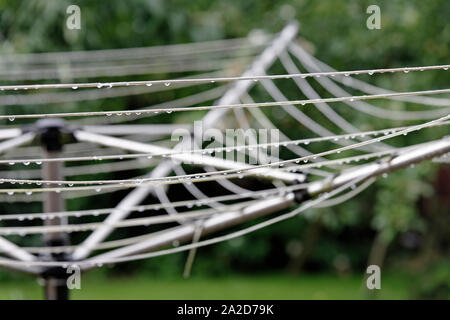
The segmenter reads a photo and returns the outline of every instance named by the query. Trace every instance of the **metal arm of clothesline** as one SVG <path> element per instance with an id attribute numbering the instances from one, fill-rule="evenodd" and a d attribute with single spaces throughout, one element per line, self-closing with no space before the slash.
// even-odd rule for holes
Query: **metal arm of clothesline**
<path id="1" fill-rule="evenodd" d="M 75 138 L 80 141 L 95 143 L 106 146 L 118 148 L 131 151 L 153 154 L 158 154 L 169 153 L 173 151 L 172 149 L 158 146 L 152 144 L 133 141 L 126 139 L 97 134 L 80 130 L 74 132 Z M 181 153 L 168 156 L 173 160 L 183 163 L 187 163 L 200 166 L 210 166 L 222 169 L 235 170 L 251 168 L 253 166 L 245 163 L 193 153 Z M 286 172 L 269 168 L 259 168 L 251 171 L 257 174 L 259 174 L 266 178 L 281 180 L 286 182 L 293 183 L 301 182 L 305 180 L 304 174 Z"/>
<path id="2" fill-rule="evenodd" d="M 17 137 L 22 135 L 23 133 L 21 129 L 19 128 L 11 128 L 9 129 L 0 129 L 0 138 L 1 140 L 5 139 L 9 139 Z"/>
<path id="3" fill-rule="evenodd" d="M 335 189 L 344 184 L 360 176 L 364 176 L 368 179 L 375 176 L 379 176 L 408 166 L 412 164 L 418 163 L 444 154 L 450 152 L 450 137 L 446 137 L 439 140 L 421 145 L 421 146 L 405 152 L 397 156 L 384 158 L 374 163 L 359 166 L 346 170 L 334 177 L 322 179 L 324 180 L 311 183 L 307 190 L 308 194 L 312 196 Z"/>

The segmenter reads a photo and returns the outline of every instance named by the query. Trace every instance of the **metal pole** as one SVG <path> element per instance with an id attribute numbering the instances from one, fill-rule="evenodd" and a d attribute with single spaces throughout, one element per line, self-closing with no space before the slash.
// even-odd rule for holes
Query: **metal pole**
<path id="1" fill-rule="evenodd" d="M 41 132 L 41 142 L 43 149 L 44 157 L 49 158 L 56 158 L 61 156 L 63 147 L 61 137 L 61 130 L 65 125 L 61 119 L 46 119 L 38 121 L 37 125 Z M 45 283 L 45 298 L 48 300 L 68 300 L 68 290 L 66 282 L 67 276 L 66 270 L 62 268 L 51 268 L 43 272 L 43 276 Z M 44 193 L 43 206 L 46 213 L 65 211 L 65 203 L 60 193 L 54 192 Z M 63 166 L 61 162 L 44 162 L 42 166 L 42 177 L 46 180 L 59 180 L 63 179 Z M 53 233 L 44 234 L 43 240 L 46 246 L 62 246 L 70 244 L 67 233 L 55 232 Z M 44 225 L 51 226 L 67 224 L 67 217 L 61 218 L 57 217 L 51 219 L 45 220 Z M 53 254 L 46 258 L 52 260 L 67 260 L 66 254 Z"/>

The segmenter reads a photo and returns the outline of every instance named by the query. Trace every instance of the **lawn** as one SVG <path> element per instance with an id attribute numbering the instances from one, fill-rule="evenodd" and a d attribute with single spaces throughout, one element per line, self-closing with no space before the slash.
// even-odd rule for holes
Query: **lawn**
<path id="1" fill-rule="evenodd" d="M 298 276 L 284 275 L 265 275 L 249 276 L 235 275 L 224 278 L 213 278 L 195 277 L 188 279 L 155 279 L 144 276 L 139 276 L 115 278 L 108 278 L 93 273 L 82 276 L 81 290 L 71 290 L 71 299 L 363 299 L 369 297 L 364 289 L 362 276 L 358 275 L 339 276 L 328 274 L 303 274 Z M 16 281 L 4 281 L 0 286 L 0 299 L 42 299 L 42 287 L 33 279 Z M 409 297 L 409 289 L 410 281 L 406 276 L 390 274 L 382 276 L 382 288 L 377 293 L 377 297 L 381 299 L 404 299 Z"/>

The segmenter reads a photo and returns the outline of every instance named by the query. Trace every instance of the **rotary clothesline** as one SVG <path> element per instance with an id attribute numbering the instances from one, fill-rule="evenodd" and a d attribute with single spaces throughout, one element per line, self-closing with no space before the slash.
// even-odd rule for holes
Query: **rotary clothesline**
<path id="1" fill-rule="evenodd" d="M 307 77 L 315 79 L 332 91 L 337 89 L 322 81 L 343 80 L 344 84 L 355 83 L 361 88 L 361 82 L 354 82 L 350 75 L 433 70 L 447 70 L 449 65 L 437 66 L 347 71 L 342 72 L 317 70 L 306 74 L 294 72 L 290 58 L 284 51 L 288 47 L 293 55 L 295 27 L 290 24 L 260 56 L 265 65 L 262 69 L 256 62 L 248 72 L 240 77 L 226 77 L 126 82 L 84 83 L 73 87 L 67 84 L 41 86 L 37 84 L 29 85 L 30 89 L 53 88 L 110 87 L 119 90 L 113 86 L 124 86 L 164 84 L 156 87 L 177 89 L 182 84 L 212 83 L 226 81 L 238 81 L 215 106 L 187 107 L 181 103 L 175 108 L 170 108 L 165 105 L 147 111 L 131 110 L 97 113 L 58 113 L 63 117 L 105 115 L 106 123 L 118 123 L 163 112 L 209 110 L 204 120 L 210 128 L 229 109 L 233 110 L 239 126 L 250 128 L 250 123 L 244 119 L 243 105 L 259 124 L 277 127 L 257 108 L 265 106 L 280 106 L 298 121 L 322 137 L 292 140 L 283 134 L 281 143 L 253 143 L 243 146 L 213 148 L 213 152 L 228 151 L 247 152 L 254 157 L 261 148 L 284 147 L 301 156 L 286 160 L 274 158 L 272 163 L 246 166 L 242 163 L 234 163 L 239 167 L 228 169 L 229 163 L 219 171 L 214 167 L 221 167 L 220 162 L 214 161 L 208 155 L 212 150 L 197 148 L 186 151 L 177 147 L 161 152 L 145 143 L 136 143 L 127 139 L 111 137 L 87 131 L 77 130 L 73 133 L 78 140 L 134 151 L 151 150 L 147 153 L 122 155 L 122 159 L 143 157 L 146 161 L 162 160 L 149 176 L 136 179 L 78 181 L 73 184 L 97 184 L 106 189 L 116 187 L 110 183 L 118 183 L 118 187 L 136 188 L 115 208 L 97 210 L 65 211 L 50 213 L 7 215 L 4 220 L 50 219 L 57 217 L 73 217 L 89 215 L 109 214 L 107 219 L 101 223 L 66 225 L 51 227 L 0 227 L 0 234 L 28 234 L 96 230 L 80 245 L 55 248 L 36 247 L 25 250 L 16 247 L 0 237 L 0 248 L 22 262 L 0 258 L 0 265 L 26 267 L 29 272 L 41 272 L 34 266 L 63 266 L 73 262 L 39 262 L 30 252 L 39 253 L 72 252 L 72 256 L 85 269 L 109 263 L 121 262 L 191 249 L 239 236 L 293 216 L 310 207 L 336 204 L 354 196 L 373 182 L 373 177 L 428 159 L 444 154 L 450 150 L 449 138 L 398 148 L 382 145 L 381 141 L 418 130 L 449 124 L 448 99 L 423 97 L 421 95 L 449 93 L 450 89 L 403 92 L 393 92 L 374 87 L 368 87 L 374 94 L 362 96 L 338 93 L 334 98 L 322 98 L 305 84 Z M 445 107 L 427 112 L 409 111 L 415 119 L 440 118 L 418 125 L 360 132 L 332 109 L 324 104 L 330 102 L 344 102 L 350 105 L 377 98 L 393 99 Z M 143 254 L 138 252 L 159 249 L 176 241 L 185 241 L 195 237 L 200 220 L 203 235 L 215 230 L 235 225 L 243 221 L 268 214 L 295 205 L 296 201 L 305 203 L 293 211 L 240 231 L 223 236 L 172 249 Z M 252 100 L 248 92 L 252 84 L 260 82 L 275 100 L 280 100 L 280 93 L 272 81 L 277 79 L 293 79 L 308 99 L 291 101 L 287 100 L 263 103 L 238 103 L 242 100 Z M 307 174 L 326 177 L 315 181 L 286 187 L 274 180 L 275 189 L 238 193 L 243 189 L 228 179 L 252 176 L 285 178 L 289 182 Z M 139 237 L 101 243 L 115 228 L 177 221 L 181 226 L 154 233 L 151 238 Z M 306 117 L 303 113 L 293 112 L 294 105 L 313 104 L 329 119 L 347 134 L 338 135 L 322 129 L 315 120 Z M 121 155 L 99 155 L 90 157 L 67 157 L 54 160 L 43 158 L 9 160 L 9 163 L 37 164 L 59 161 L 110 160 L 121 159 Z M 197 200 L 178 203 L 170 202 L 162 186 L 180 182 Z M 205 167 L 205 172 L 186 175 L 180 166 L 169 161 L 175 156 L 185 156 L 202 153 L 193 163 Z M 217 197 L 208 197 L 192 184 L 200 181 L 216 181 L 234 194 Z M 378 163 L 371 163 L 354 167 L 352 172 L 342 171 L 333 175 L 313 168 L 328 167 L 335 170 L 337 166 L 389 155 Z M 99 186 L 70 187 L 52 188 L 11 189 L 6 192 L 48 192 L 97 190 Z M 343 147 L 313 154 L 301 147 L 313 142 L 339 142 Z M 362 155 L 331 160 L 322 157 L 350 150 L 360 150 L 366 147 L 373 151 Z M 270 76 L 265 71 L 272 63 L 277 56 L 290 74 Z M 3 142 L 5 149 L 31 140 L 31 135 L 26 134 L 17 140 L 13 137 L 18 131 L 7 131 L 4 136 L 11 139 Z M 143 211 L 163 209 L 169 214 L 123 220 L 132 211 Z M 154 187 L 160 204 L 136 206 L 149 192 Z M 174 208 L 189 206 L 209 206 L 213 209 L 179 213 Z M 120 248 L 87 259 L 91 251 L 103 248 L 113 248 L 115 244 Z M 12 178 L 0 180 L 4 182 L 26 184 L 36 183 L 37 180 Z M 73 181 L 41 179 L 40 184 L 69 184 Z M 235 201 L 245 198 L 260 199 L 225 206 L 222 201 Z M 1 117 L 5 119 L 33 118 L 38 115 L 10 115 Z M 326 200 L 361 182 L 360 186 L 337 198 Z M 295 55 L 306 68 L 304 55 Z M 171 169 L 176 172 L 176 176 L 166 176 Z M 364 141 L 350 144 L 351 139 L 359 139 Z M 113 114 L 131 117 L 109 117 Z M 19 91 L 27 86 L 14 86 Z M 370 136 L 385 136 L 366 140 Z M 314 201 L 307 199 L 319 195 Z M 57 114 L 45 114 L 47 118 Z M 292 177 L 280 173 L 292 173 Z M 114 134 L 113 128 L 107 134 Z M 201 161 L 202 156 L 209 160 Z"/>

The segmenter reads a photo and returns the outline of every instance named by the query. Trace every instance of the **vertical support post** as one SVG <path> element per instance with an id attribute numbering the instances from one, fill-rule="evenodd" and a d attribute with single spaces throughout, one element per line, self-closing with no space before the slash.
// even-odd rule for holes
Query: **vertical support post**
<path id="1" fill-rule="evenodd" d="M 63 129 L 65 124 L 62 119 L 46 119 L 38 121 L 37 125 L 41 132 L 41 143 L 45 158 L 58 158 L 62 153 L 63 149 L 61 129 Z M 45 298 L 48 300 L 66 300 L 69 298 L 67 284 L 67 274 L 65 269 L 61 267 L 47 269 L 44 273 Z M 53 192 L 44 193 L 43 206 L 44 212 L 48 213 L 61 211 L 65 211 L 65 203 L 60 193 Z M 60 162 L 44 162 L 42 165 L 42 176 L 44 180 L 63 180 L 63 164 Z M 69 245 L 69 239 L 67 233 L 57 232 L 44 234 L 43 240 L 46 247 Z M 45 220 L 44 225 L 49 226 L 67 224 L 67 218 L 54 217 L 54 218 Z M 51 254 L 48 258 L 51 260 L 67 260 L 66 254 Z"/>

